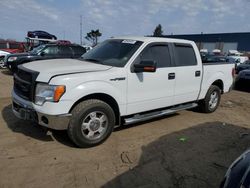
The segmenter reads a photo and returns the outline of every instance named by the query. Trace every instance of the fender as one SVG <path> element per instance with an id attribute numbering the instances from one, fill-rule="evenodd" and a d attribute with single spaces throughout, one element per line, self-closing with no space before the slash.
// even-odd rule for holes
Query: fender
<path id="1" fill-rule="evenodd" d="M 101 93 L 106 94 L 110 96 L 115 99 L 119 107 L 120 113 L 122 115 L 126 113 L 126 95 L 123 94 L 126 93 L 126 82 L 123 81 L 118 83 L 119 82 L 112 82 L 112 84 L 106 81 L 88 81 L 83 83 L 82 83 L 73 88 L 72 88 L 65 93 L 65 94 L 61 99 L 61 101 L 68 100 L 66 101 L 70 100 L 72 104 L 68 110 L 79 100 L 85 96 L 97 93 Z"/>
<path id="2" fill-rule="evenodd" d="M 201 91 L 199 98 L 200 99 L 204 99 L 209 88 L 215 81 L 220 80 L 223 82 L 223 86 L 225 82 L 225 76 L 223 72 L 221 71 L 215 73 L 208 75 L 207 74 L 208 79 L 204 78 L 203 77 L 203 81 Z"/>

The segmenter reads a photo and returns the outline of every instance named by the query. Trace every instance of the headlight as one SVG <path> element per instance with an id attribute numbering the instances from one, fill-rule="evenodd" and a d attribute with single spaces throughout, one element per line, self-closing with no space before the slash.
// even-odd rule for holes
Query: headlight
<path id="1" fill-rule="evenodd" d="M 18 58 L 16 57 L 9 57 L 8 60 L 10 62 L 12 62 L 16 60 Z"/>
<path id="2" fill-rule="evenodd" d="M 39 105 L 43 105 L 46 101 L 54 102 L 58 102 L 59 100 L 65 92 L 66 91 L 66 87 L 63 85 L 51 85 L 43 83 L 39 83 L 36 85 L 35 96 L 35 104 Z"/>

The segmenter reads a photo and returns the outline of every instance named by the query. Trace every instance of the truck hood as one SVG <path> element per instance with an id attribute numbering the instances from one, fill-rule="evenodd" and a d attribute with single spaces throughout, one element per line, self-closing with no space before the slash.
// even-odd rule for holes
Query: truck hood
<path id="1" fill-rule="evenodd" d="M 86 61 L 75 59 L 50 59 L 52 60 L 33 61 L 35 62 L 28 63 L 21 65 L 25 68 L 38 72 L 39 72 L 39 74 L 36 81 L 47 82 L 53 77 L 59 75 L 70 74 L 87 72 L 91 72 L 104 71 L 109 69 L 112 68 L 111 66 L 103 65 Z"/>

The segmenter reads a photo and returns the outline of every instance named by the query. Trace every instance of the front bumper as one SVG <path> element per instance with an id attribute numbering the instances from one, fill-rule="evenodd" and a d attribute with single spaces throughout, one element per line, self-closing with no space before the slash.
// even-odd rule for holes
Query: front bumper
<path id="1" fill-rule="evenodd" d="M 20 118 L 19 119 L 31 121 L 36 122 L 40 125 L 44 126 L 45 127 L 57 130 L 65 130 L 69 127 L 68 126 L 71 116 L 71 114 L 67 114 L 51 115 L 39 112 L 34 109 L 31 102 L 25 102 L 21 100 L 18 100 L 18 96 L 14 93 L 13 95 L 12 93 L 12 110 L 16 117 Z"/>

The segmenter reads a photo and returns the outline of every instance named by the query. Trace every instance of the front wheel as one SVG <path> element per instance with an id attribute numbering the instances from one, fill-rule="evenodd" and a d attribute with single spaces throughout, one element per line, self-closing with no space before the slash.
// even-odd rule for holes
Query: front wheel
<path id="1" fill-rule="evenodd" d="M 201 101 L 200 100 L 199 106 L 202 112 L 207 113 L 211 113 L 215 111 L 219 105 L 221 97 L 221 91 L 219 87 L 214 85 L 211 85 L 205 97 L 206 98 Z"/>
<path id="2" fill-rule="evenodd" d="M 115 123 L 115 115 L 112 108 L 106 103 L 100 100 L 95 99 L 91 99 L 82 102 L 77 105 L 72 111 L 72 115 L 70 123 L 68 129 L 68 134 L 71 139 L 77 146 L 82 147 L 89 147 L 97 145 L 105 141 L 109 137 L 113 130 Z"/>

